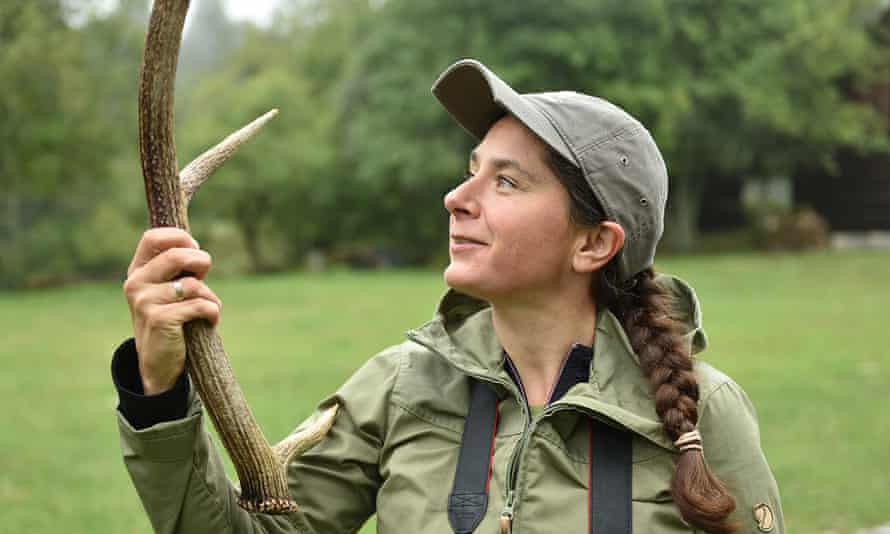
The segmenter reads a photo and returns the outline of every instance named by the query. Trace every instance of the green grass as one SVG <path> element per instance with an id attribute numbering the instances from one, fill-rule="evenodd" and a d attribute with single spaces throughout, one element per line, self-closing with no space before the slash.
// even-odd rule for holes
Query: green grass
<path id="1" fill-rule="evenodd" d="M 780 485 L 789 532 L 852 531 L 890 521 L 890 446 L 890 420 L 883 408 L 890 385 L 890 354 L 884 310 L 890 298 L 890 252 L 825 253 L 802 255 L 741 255 L 669 258 L 657 266 L 687 279 L 698 291 L 711 344 L 703 357 L 744 385 L 759 411 L 763 445 Z M 130 331 L 126 304 L 117 285 L 107 284 L 25 293 L 0 293 L 0 364 L 0 397 L 5 403 L 0 435 L 0 499 L 4 531 L 91 533 L 146 533 L 151 531 L 120 458 L 114 413 L 116 398 L 108 372 L 111 351 Z M 279 440 L 311 411 L 318 399 L 331 392 L 368 356 L 402 339 L 402 332 L 428 319 L 444 287 L 438 272 L 398 272 L 381 274 L 287 275 L 211 282 L 226 304 L 221 332 L 246 395 L 269 440 Z"/>

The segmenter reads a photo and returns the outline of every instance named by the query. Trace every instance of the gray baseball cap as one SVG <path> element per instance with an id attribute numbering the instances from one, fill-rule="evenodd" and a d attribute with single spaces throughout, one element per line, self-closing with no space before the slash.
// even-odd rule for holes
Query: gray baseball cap
<path id="1" fill-rule="evenodd" d="M 496 121 L 508 113 L 516 118 L 554 150 L 579 167 L 609 219 L 621 225 L 626 234 L 624 246 L 619 255 L 619 275 L 626 280 L 653 264 L 656 247 L 663 233 L 663 221 L 668 189 L 667 172 L 663 158 L 650 133 L 641 123 L 625 111 L 603 99 L 569 91 L 519 94 L 479 61 L 466 59 L 454 63 L 442 73 L 433 85 L 432 92 L 459 124 L 480 141 Z"/>

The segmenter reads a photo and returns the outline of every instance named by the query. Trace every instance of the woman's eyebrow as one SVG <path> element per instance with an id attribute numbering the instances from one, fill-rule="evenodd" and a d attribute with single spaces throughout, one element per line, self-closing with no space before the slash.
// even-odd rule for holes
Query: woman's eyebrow
<path id="1" fill-rule="evenodd" d="M 498 158 L 496 157 L 489 160 L 492 165 L 499 170 L 508 169 L 513 169 L 522 174 L 531 181 L 536 183 L 541 181 L 537 177 L 522 168 L 516 160 L 508 158 Z M 470 163 L 475 164 L 479 164 L 479 157 L 475 148 L 470 155 Z"/>

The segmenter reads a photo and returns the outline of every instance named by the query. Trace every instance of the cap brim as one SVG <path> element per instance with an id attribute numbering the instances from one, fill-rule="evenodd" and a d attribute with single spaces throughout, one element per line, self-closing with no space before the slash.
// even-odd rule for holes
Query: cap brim
<path id="1" fill-rule="evenodd" d="M 455 63 L 443 72 L 432 86 L 432 92 L 452 117 L 466 130 L 477 139 L 481 140 L 495 122 L 508 113 L 515 117 L 537 136 L 573 163 L 578 164 L 577 160 L 557 130 L 543 113 L 535 107 L 533 102 L 515 91 L 480 62 L 466 58 Z"/>

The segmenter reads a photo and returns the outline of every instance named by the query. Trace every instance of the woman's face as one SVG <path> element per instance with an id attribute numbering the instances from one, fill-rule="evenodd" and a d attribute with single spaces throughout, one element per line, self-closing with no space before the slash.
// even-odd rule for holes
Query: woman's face
<path id="1" fill-rule="evenodd" d="M 489 301 L 550 295 L 561 288 L 569 277 L 579 275 L 572 270 L 572 256 L 579 230 L 569 219 L 569 195 L 545 162 L 546 146 L 513 116 L 506 116 L 495 124 L 471 154 L 466 179 L 444 197 L 444 204 L 450 215 L 450 263 L 444 274 L 446 283 L 457 290 Z"/>

